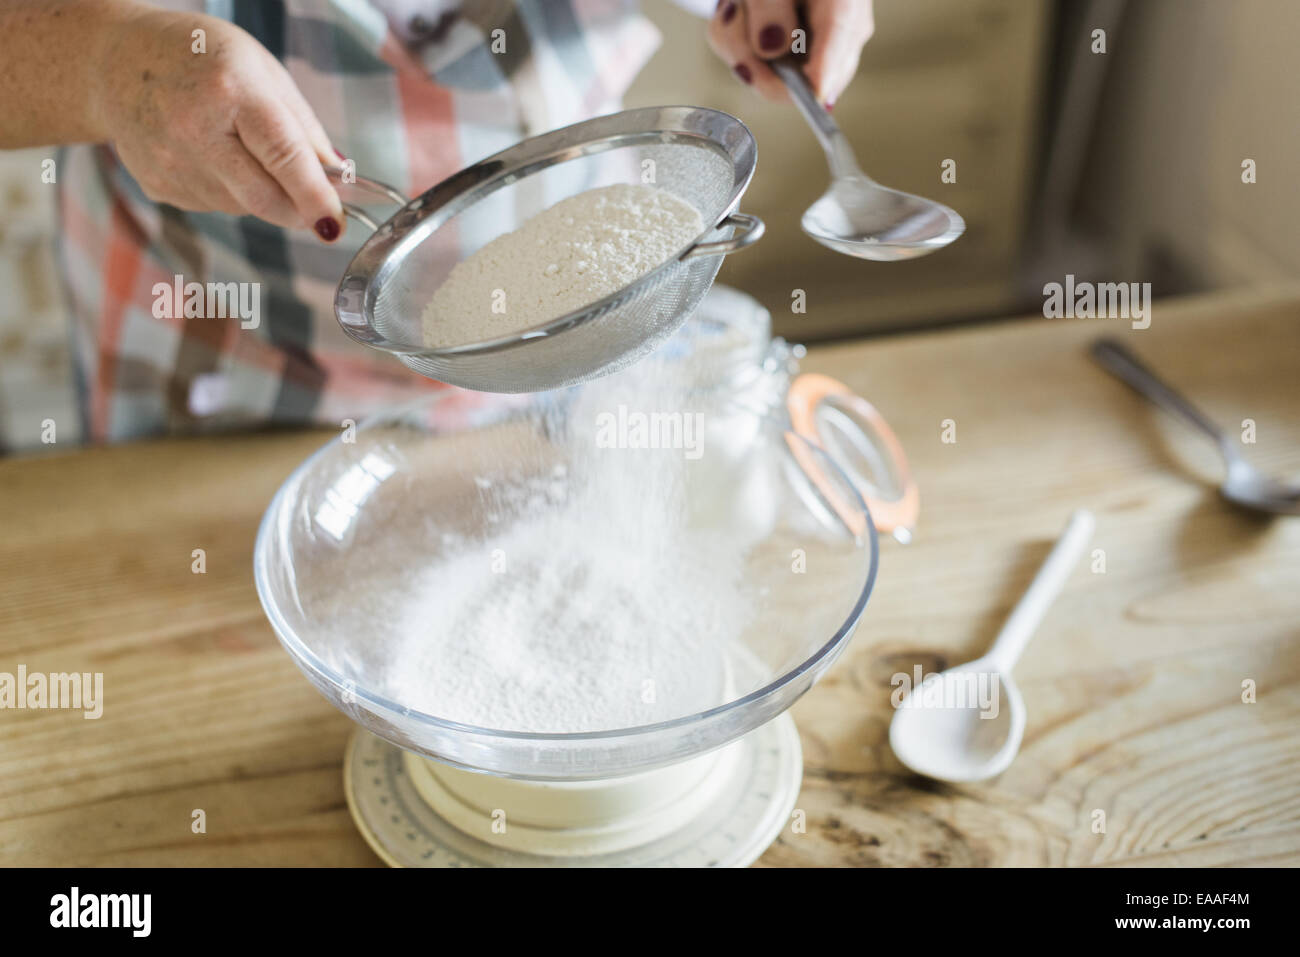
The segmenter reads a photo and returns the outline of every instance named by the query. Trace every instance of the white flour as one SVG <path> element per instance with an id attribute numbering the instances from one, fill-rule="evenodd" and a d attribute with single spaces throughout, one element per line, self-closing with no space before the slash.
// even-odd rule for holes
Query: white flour
<path id="1" fill-rule="evenodd" d="M 397 681 L 401 703 L 443 718 L 491 729 L 561 733 L 633 727 L 704 710 L 724 701 L 722 642 L 727 627 L 727 596 L 709 593 L 710 571 L 699 564 L 707 555 L 650 556 L 596 528 L 581 536 L 567 516 L 559 515 L 524 524 L 490 544 L 506 556 L 506 571 L 490 571 L 490 552 L 475 552 L 430 568 L 422 585 L 435 600 L 410 606 L 403 630 L 415 638 Z M 659 566 L 656 559 L 687 559 L 688 565 Z"/>
<path id="2" fill-rule="evenodd" d="M 613 185 L 572 195 L 523 223 L 520 227 L 491 241 L 454 267 L 423 311 L 424 343 L 434 348 L 465 344 L 517 333 L 586 306 L 618 290 L 661 265 L 705 230 L 699 210 L 665 190 L 643 185 Z"/>
<path id="3" fill-rule="evenodd" d="M 683 400 L 660 363 L 647 363 L 635 378 L 620 374 L 585 387 L 555 424 L 572 466 L 540 470 L 531 478 L 479 479 L 489 525 L 495 515 L 504 531 L 472 546 L 444 548 L 445 559 L 417 573 L 397 627 L 404 638 L 392 657 L 388 693 L 403 704 L 446 719 L 491 729 L 562 733 L 634 727 L 695 713 L 727 701 L 726 649 L 746 625 L 750 603 L 741 585 L 742 558 L 735 541 L 693 519 L 687 496 L 690 463 L 679 450 L 596 448 L 593 424 L 599 411 L 619 402 L 679 409 Z"/>

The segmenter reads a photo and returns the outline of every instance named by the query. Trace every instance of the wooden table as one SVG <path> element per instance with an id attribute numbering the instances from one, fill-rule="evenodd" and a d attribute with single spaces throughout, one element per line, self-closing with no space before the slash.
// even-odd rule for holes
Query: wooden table
<path id="1" fill-rule="evenodd" d="M 793 709 L 804 743 L 806 834 L 786 833 L 761 861 L 768 865 L 1300 864 L 1300 519 L 1268 521 L 1239 513 L 1215 496 L 1213 453 L 1092 365 L 1083 347 L 1101 332 L 1120 336 L 1226 425 L 1254 419 L 1258 442 L 1247 451 L 1261 467 L 1300 472 L 1300 290 L 1278 288 L 1156 304 L 1152 328 L 1134 332 L 1123 320 L 1028 320 L 815 349 L 804 366 L 842 378 L 877 404 L 904 440 L 922 491 L 922 523 L 910 548 L 885 541 L 879 583 L 855 639 L 835 669 Z M 340 764 L 351 724 L 311 688 L 278 645 L 254 594 L 250 558 L 257 523 L 276 486 L 326 436 L 309 433 L 156 442 L 0 461 L 0 670 L 104 672 L 104 714 L 97 722 L 70 711 L 0 710 L 0 865 L 376 865 L 344 806 Z M 928 671 L 975 657 L 985 649 L 1073 507 L 1094 509 L 1105 572 L 1081 564 L 1016 670 L 1030 716 L 1022 754 L 1000 779 L 976 787 L 933 784 L 904 772 L 887 746 L 891 676 L 920 664 Z M 206 551 L 206 574 L 190 570 L 196 548 Z M 191 833 L 194 809 L 206 814 L 206 834 Z M 956 422 L 956 443 L 941 441 L 944 419 Z M 1242 703 L 1247 679 L 1256 684 L 1256 703 Z M 1095 811 L 1105 812 L 1105 833 L 1094 833 Z"/>

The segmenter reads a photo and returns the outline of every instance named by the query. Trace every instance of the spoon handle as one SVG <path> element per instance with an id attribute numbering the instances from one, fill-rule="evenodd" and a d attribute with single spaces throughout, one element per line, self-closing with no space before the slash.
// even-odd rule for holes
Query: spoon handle
<path id="1" fill-rule="evenodd" d="M 819 101 L 811 85 L 802 71 L 799 60 L 791 54 L 768 62 L 771 67 L 783 81 L 795 105 L 814 132 L 826 155 L 833 174 L 836 178 L 850 176 L 864 177 L 851 146 L 836 122 Z"/>
<path id="2" fill-rule="evenodd" d="M 1220 447 L 1232 452 L 1221 430 L 1188 400 L 1165 383 L 1132 352 L 1114 339 L 1104 338 L 1095 341 L 1091 348 L 1092 355 L 1105 369 L 1156 404 L 1181 418 L 1213 439 Z"/>
<path id="3" fill-rule="evenodd" d="M 1077 562 L 1091 540 L 1095 529 L 1095 517 L 1087 509 L 1079 509 L 1072 514 L 1067 525 L 1030 585 L 1003 626 L 992 648 L 986 656 L 994 669 L 1002 673 L 1010 673 L 1043 617 L 1061 590 Z"/>

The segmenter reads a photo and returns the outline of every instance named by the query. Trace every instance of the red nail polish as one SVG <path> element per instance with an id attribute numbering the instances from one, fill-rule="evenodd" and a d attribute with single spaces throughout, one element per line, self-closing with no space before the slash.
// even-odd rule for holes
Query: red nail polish
<path id="1" fill-rule="evenodd" d="M 759 44 L 761 49 L 766 52 L 775 52 L 783 47 L 785 42 L 785 32 L 780 26 L 772 24 L 764 27 L 759 34 Z"/>
<path id="2" fill-rule="evenodd" d="M 314 228 L 321 239 L 327 242 L 331 242 L 337 239 L 340 234 L 340 225 L 338 221 L 332 217 L 323 217 L 316 222 Z"/>
<path id="3" fill-rule="evenodd" d="M 346 156 L 340 151 L 336 148 L 334 148 L 334 151 L 340 160 L 346 161 Z"/>
<path id="4" fill-rule="evenodd" d="M 730 23 L 737 13 L 737 6 L 735 2 L 727 2 L 722 8 L 721 19 L 724 24 Z"/>
<path id="5" fill-rule="evenodd" d="M 835 104 L 835 100 L 829 100 L 823 105 L 828 112 L 833 111 Z"/>
<path id="6" fill-rule="evenodd" d="M 744 64 L 739 64 L 733 68 L 733 71 L 740 80 L 746 84 L 752 84 L 752 73 L 748 66 Z"/>

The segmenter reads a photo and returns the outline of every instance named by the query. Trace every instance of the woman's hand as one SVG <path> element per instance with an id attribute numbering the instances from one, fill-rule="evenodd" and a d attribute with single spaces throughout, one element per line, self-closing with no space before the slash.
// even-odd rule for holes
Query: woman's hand
<path id="1" fill-rule="evenodd" d="M 341 236 L 344 220 L 340 199 L 322 169 L 322 162 L 337 166 L 337 156 L 324 129 L 282 65 L 244 30 L 218 18 L 160 11 L 149 8 L 121 22 L 105 42 L 101 87 L 91 95 L 96 125 L 150 199 L 188 210 L 252 215 L 287 228 L 312 228 L 327 243 Z M 204 30 L 204 52 L 195 52 L 194 30 Z"/>
<path id="2" fill-rule="evenodd" d="M 710 45 L 742 82 L 751 85 L 768 100 L 789 102 L 784 84 L 765 62 L 792 52 L 793 32 L 800 27 L 807 31 L 807 55 L 803 69 L 821 101 L 830 109 L 856 72 L 861 50 L 874 31 L 872 0 L 807 0 L 802 5 L 793 0 L 721 0 L 711 19 L 708 32 Z M 805 22 L 800 22 L 798 7 L 803 6 Z"/>

